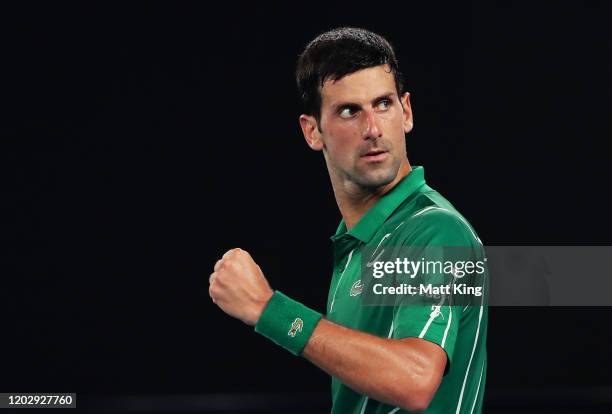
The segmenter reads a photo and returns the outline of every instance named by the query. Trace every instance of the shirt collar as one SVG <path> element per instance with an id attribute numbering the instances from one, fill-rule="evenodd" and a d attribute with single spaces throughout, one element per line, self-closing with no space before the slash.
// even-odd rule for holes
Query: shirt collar
<path id="1" fill-rule="evenodd" d="M 415 166 L 408 175 L 399 182 L 373 206 L 372 206 L 353 228 L 347 232 L 346 225 L 342 219 L 336 233 L 330 238 L 334 243 L 343 236 L 348 235 L 353 237 L 365 243 L 369 242 L 382 225 L 405 200 L 425 184 L 424 173 L 424 168 L 421 166 Z"/>

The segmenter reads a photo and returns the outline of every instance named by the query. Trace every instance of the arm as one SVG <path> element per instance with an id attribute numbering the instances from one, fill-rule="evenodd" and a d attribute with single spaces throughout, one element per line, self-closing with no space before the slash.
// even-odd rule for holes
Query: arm
<path id="1" fill-rule="evenodd" d="M 358 392 L 369 396 L 377 400 L 411 411 L 420 412 L 425 410 L 433 398 L 441 381 L 447 360 L 446 353 L 437 345 L 420 338 L 386 339 L 344 327 L 323 319 L 315 329 L 303 352 L 303 356 L 322 369 Z"/>
<path id="2" fill-rule="evenodd" d="M 419 338 L 393 339 L 386 339 L 347 328 L 323 319 L 318 323 L 304 349 L 302 355 L 316 365 L 358 392 L 369 396 L 377 400 L 412 411 L 422 411 L 426 409 L 439 386 L 446 364 L 446 353 L 437 345 Z M 209 280 L 210 284 L 209 293 L 213 301 L 226 313 L 250 325 L 255 325 L 273 294 L 273 292 L 261 270 L 248 253 L 238 248 L 229 251 L 217 262 Z"/>

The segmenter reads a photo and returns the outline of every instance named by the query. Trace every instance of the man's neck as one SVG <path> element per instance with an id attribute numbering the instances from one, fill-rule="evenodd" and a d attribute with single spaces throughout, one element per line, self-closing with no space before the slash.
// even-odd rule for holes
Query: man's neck
<path id="1" fill-rule="evenodd" d="M 343 186 L 333 185 L 335 197 L 341 214 L 348 230 L 358 223 L 361 218 L 365 215 L 368 210 L 372 207 L 386 194 L 392 189 L 405 177 L 412 171 L 411 165 L 407 163 L 402 165 L 397 175 L 393 181 L 386 185 L 379 187 L 375 191 L 353 190 L 348 190 Z"/>

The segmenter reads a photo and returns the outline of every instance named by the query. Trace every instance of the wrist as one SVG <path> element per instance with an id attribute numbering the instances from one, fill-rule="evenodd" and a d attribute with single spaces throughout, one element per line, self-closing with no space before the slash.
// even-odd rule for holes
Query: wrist
<path id="1" fill-rule="evenodd" d="M 257 321 L 254 330 L 286 349 L 295 355 L 300 355 L 308 340 L 323 315 L 294 300 L 286 296 L 279 291 L 275 291 L 270 298 Z"/>
<path id="2" fill-rule="evenodd" d="M 274 294 L 274 290 L 270 290 L 262 301 L 258 302 L 258 306 L 257 306 L 252 319 L 249 325 L 254 326 L 257 324 L 262 315 L 264 310 L 267 306 L 269 302 Z"/>

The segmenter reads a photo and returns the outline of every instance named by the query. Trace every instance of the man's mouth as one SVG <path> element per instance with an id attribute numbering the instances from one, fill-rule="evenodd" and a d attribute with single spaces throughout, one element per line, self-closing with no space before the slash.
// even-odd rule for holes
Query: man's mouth
<path id="1" fill-rule="evenodd" d="M 380 149 L 373 149 L 362 155 L 362 158 L 369 162 L 379 162 L 385 160 L 388 155 L 388 151 Z"/>

